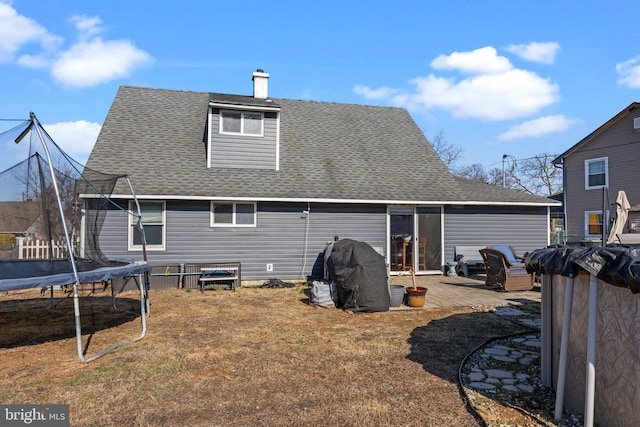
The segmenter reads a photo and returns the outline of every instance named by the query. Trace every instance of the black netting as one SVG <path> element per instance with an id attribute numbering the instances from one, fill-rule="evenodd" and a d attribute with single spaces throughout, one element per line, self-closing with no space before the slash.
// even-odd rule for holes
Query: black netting
<path id="1" fill-rule="evenodd" d="M 128 210 L 113 201 L 110 197 L 117 183 L 124 176 L 106 174 L 86 168 L 69 157 L 50 137 L 33 115 L 32 119 L 0 134 L 0 146 L 17 143 L 29 145 L 29 154 L 27 159 L 0 173 L 0 236 L 4 236 L 0 258 L 46 258 L 51 259 L 68 258 L 64 227 L 65 223 L 71 239 L 73 253 L 76 258 L 88 259 L 101 265 L 108 265 L 109 261 L 100 248 L 100 235 L 105 218 L 110 209 Z M 15 238 L 12 250 L 8 250 L 12 234 Z"/>

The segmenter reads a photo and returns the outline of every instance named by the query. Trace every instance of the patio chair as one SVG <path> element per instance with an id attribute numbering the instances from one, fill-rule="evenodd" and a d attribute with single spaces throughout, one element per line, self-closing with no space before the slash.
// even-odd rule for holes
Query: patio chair
<path id="1" fill-rule="evenodd" d="M 522 263 L 512 264 L 503 252 L 495 249 L 486 248 L 479 251 L 486 266 L 486 285 L 498 285 L 503 291 L 520 291 L 531 290 L 534 285 L 533 275 L 528 274 Z"/>

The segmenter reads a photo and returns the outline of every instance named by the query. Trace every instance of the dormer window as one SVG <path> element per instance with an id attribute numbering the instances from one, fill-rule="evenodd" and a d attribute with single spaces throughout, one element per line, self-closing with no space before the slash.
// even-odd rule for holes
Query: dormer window
<path id="1" fill-rule="evenodd" d="M 223 111 L 221 114 L 222 123 L 220 128 L 222 134 L 232 134 L 258 136 L 263 136 L 263 113 L 247 112 L 241 112 Z"/>

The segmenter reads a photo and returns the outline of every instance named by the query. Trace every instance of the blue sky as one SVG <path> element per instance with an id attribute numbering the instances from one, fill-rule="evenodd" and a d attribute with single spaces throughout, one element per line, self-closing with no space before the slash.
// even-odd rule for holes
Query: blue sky
<path id="1" fill-rule="evenodd" d="M 463 149 L 461 164 L 480 163 L 488 167 L 500 167 L 503 153 L 522 159 L 545 152 L 560 154 L 640 97 L 640 36 L 635 31 L 640 13 L 640 1 L 493 1 L 489 0 L 389 1 L 216 1 L 144 2 L 140 1 L 0 0 L 0 119 L 26 118 L 32 110 L 57 142 L 78 161 L 85 161 L 120 85 L 251 95 L 251 73 L 260 67 L 270 74 L 269 93 L 271 97 L 405 107 L 429 138 L 442 129 L 447 142 Z M 24 147 L 2 144 L 0 171 L 25 158 Z M 0 130 L 16 124 L 0 121 Z"/>

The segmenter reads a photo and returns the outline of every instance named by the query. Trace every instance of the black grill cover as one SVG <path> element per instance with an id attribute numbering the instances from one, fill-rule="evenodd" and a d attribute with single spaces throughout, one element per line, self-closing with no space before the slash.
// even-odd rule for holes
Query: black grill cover
<path id="1" fill-rule="evenodd" d="M 336 285 L 338 297 L 338 308 L 358 312 L 380 312 L 389 310 L 390 299 L 387 281 L 387 271 L 384 257 L 376 252 L 371 246 L 366 243 L 347 239 L 343 239 L 333 243 L 332 249 L 324 253 L 330 253 L 327 263 L 329 277 Z"/>

